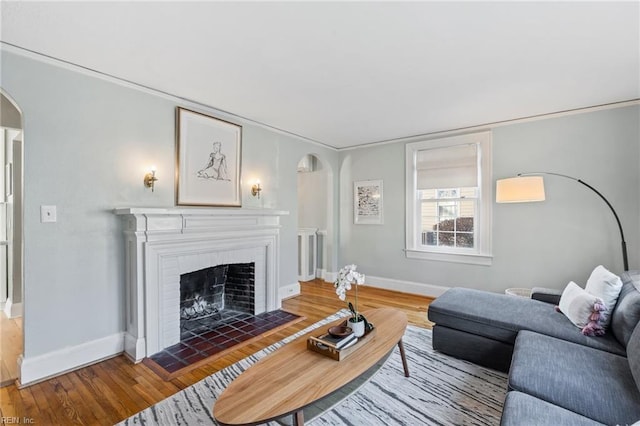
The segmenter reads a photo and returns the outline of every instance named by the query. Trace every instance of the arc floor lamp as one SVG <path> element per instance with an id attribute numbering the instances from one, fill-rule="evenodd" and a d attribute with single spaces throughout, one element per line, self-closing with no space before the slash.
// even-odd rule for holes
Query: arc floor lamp
<path id="1" fill-rule="evenodd" d="M 570 176 L 562 174 L 549 172 L 534 172 L 530 173 L 520 173 L 516 177 L 498 180 L 496 183 L 496 203 L 528 202 L 544 201 L 545 197 L 543 175 L 551 175 L 569 179 L 577 182 L 588 188 L 600 197 L 607 205 L 613 214 L 617 223 L 620 234 L 624 268 L 625 272 L 629 270 L 626 244 L 623 229 L 617 213 L 611 204 L 600 192 L 590 185 L 580 179 Z"/>

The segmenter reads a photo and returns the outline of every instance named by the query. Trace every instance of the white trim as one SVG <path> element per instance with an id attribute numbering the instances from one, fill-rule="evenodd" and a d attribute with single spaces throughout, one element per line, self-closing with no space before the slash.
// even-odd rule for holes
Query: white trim
<path id="1" fill-rule="evenodd" d="M 109 336 L 83 343 L 78 345 L 57 350 L 37 356 L 25 358 L 21 355 L 18 359 L 19 376 L 18 381 L 20 387 L 31 385 L 42 381 L 104 360 L 118 355 L 124 351 L 124 333 L 120 332 Z"/>
<path id="2" fill-rule="evenodd" d="M 64 69 L 104 80 L 118 85 L 163 98 L 191 108 L 207 111 L 212 113 L 226 116 L 234 120 L 241 121 L 282 134 L 296 138 L 315 145 L 335 151 L 337 151 L 337 148 L 319 141 L 253 120 L 234 113 L 216 108 L 207 104 L 183 97 L 158 89 L 118 77 L 61 59 L 5 42 L 0 42 L 0 50 L 4 50 L 12 53 Z"/>
<path id="3" fill-rule="evenodd" d="M 493 190 L 492 179 L 492 131 L 485 131 L 476 133 L 464 134 L 445 138 L 429 139 L 407 144 L 405 148 L 405 253 L 407 258 L 472 264 L 491 265 L 492 261 L 492 245 L 491 238 Z M 480 194 L 475 223 L 476 247 L 468 250 L 453 250 L 446 248 L 427 249 L 418 242 L 418 231 L 421 227 L 419 220 L 420 201 L 417 197 L 416 157 L 419 150 L 456 146 L 477 143 L 479 150 L 479 162 L 478 185 Z"/>
<path id="4" fill-rule="evenodd" d="M 297 267 L 298 271 L 298 281 L 307 281 L 317 278 L 317 228 L 298 228 L 297 236 L 298 252 L 298 263 Z"/>
<path id="5" fill-rule="evenodd" d="M 557 118 L 612 109 L 628 107 L 629 106 L 640 105 L 640 99 L 632 99 L 599 105 L 588 106 L 569 110 L 546 113 L 532 116 L 515 118 L 507 120 L 476 125 L 454 129 L 449 129 L 427 133 L 368 143 L 347 147 L 337 148 L 338 152 L 360 149 L 365 149 L 385 145 L 397 143 L 410 143 L 423 140 L 426 138 L 438 138 L 454 136 L 466 133 L 485 131 L 510 125 L 532 122 L 547 119 Z"/>
<path id="6" fill-rule="evenodd" d="M 492 266 L 493 255 L 487 255 L 477 254 L 443 253 L 429 252 L 417 250 L 410 250 L 408 248 L 405 252 L 407 258 L 412 259 L 439 261 L 457 263 L 469 264 L 487 266 Z"/>
<path id="7" fill-rule="evenodd" d="M 338 148 L 319 141 L 243 117 L 239 115 L 219 109 L 209 105 L 114 76 L 67 61 L 2 41 L 0 41 L 0 49 L 25 57 L 68 70 L 86 75 L 166 99 L 194 108 L 203 108 L 213 113 L 225 115 L 233 119 L 243 121 L 267 129 L 302 140 L 309 143 L 338 152 L 359 149 L 367 148 L 396 143 L 405 143 L 431 137 L 445 137 L 466 132 L 475 132 L 515 124 L 574 115 L 578 114 L 625 107 L 635 105 L 640 105 L 640 99 L 634 99 L 615 102 L 599 105 L 588 106 L 569 110 L 553 112 L 476 125 L 454 129 L 449 129 L 385 140 Z"/>
<path id="8" fill-rule="evenodd" d="M 432 297 L 439 297 L 450 288 L 426 283 L 399 280 L 368 275 L 366 277 L 365 286 L 369 286 L 389 290 Z"/>
<path id="9" fill-rule="evenodd" d="M 322 279 L 324 279 L 326 272 L 325 270 L 321 268 L 317 268 L 316 271 L 316 277 Z"/>
<path id="10" fill-rule="evenodd" d="M 294 297 L 300 295 L 300 286 L 299 282 L 298 282 L 285 286 L 283 286 L 279 288 L 279 299 L 283 300 L 285 299 Z"/>
<path id="11" fill-rule="evenodd" d="M 23 313 L 23 303 L 13 303 L 11 299 L 9 298 L 5 301 L 5 305 L 3 309 L 6 316 L 10 319 L 14 318 L 21 317 Z"/>
<path id="12" fill-rule="evenodd" d="M 332 272 L 324 270 L 323 272 L 322 279 L 326 282 L 334 283 L 336 281 L 337 277 L 337 272 Z"/>

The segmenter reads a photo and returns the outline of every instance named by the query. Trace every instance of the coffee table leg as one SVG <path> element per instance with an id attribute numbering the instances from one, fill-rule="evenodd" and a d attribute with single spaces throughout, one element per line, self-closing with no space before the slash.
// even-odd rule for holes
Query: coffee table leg
<path id="1" fill-rule="evenodd" d="M 298 411 L 293 415 L 293 420 L 294 426 L 303 426 L 304 424 L 304 414 L 302 410 Z"/>
<path id="2" fill-rule="evenodd" d="M 405 375 L 405 377 L 410 377 L 408 366 L 406 359 L 405 352 L 402 340 L 401 338 L 398 342 L 398 346 L 399 348 L 402 361 Z"/>

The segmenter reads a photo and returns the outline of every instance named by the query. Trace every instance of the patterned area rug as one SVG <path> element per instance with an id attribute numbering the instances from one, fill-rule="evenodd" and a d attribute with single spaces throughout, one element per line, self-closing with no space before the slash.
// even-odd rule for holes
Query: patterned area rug
<path id="1" fill-rule="evenodd" d="M 432 351 L 430 330 L 409 326 L 403 339 L 411 377 L 405 378 L 397 346 L 388 358 L 373 368 L 360 380 L 305 411 L 305 423 L 310 426 L 343 425 L 499 425 L 507 384 L 507 375 Z M 120 423 L 120 425 L 151 425 L 168 426 L 217 425 L 211 414 L 216 398 L 234 378 L 258 360 L 297 337 L 332 321 L 349 315 L 349 311 L 343 310 L 269 347 L 226 368 Z M 270 425 L 289 424 L 290 416 Z"/>

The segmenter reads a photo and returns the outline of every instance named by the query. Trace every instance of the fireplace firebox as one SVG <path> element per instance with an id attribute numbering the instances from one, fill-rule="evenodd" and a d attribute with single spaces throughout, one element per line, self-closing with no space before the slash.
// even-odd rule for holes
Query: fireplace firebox
<path id="1" fill-rule="evenodd" d="M 235 312 L 245 313 L 253 315 L 255 308 L 255 263 L 244 263 L 219 265 L 180 275 L 180 331 L 199 329 L 203 326 L 213 328 L 226 317 Z"/>

